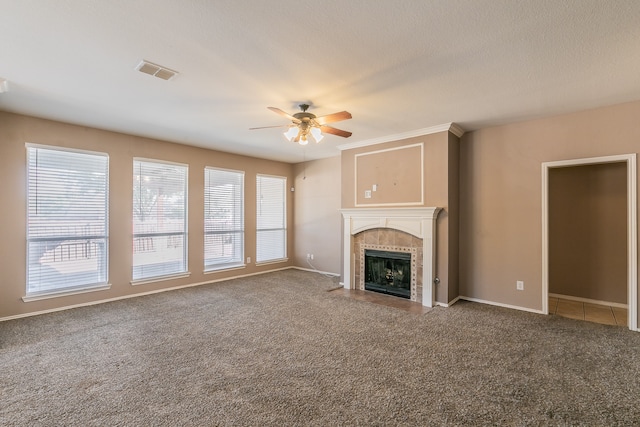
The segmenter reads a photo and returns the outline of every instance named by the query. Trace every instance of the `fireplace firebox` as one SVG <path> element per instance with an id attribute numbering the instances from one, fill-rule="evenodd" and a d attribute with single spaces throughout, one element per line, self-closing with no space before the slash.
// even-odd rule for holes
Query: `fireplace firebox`
<path id="1" fill-rule="evenodd" d="M 365 259 L 365 267 L 364 271 L 365 279 L 365 290 L 373 291 L 392 295 L 409 299 L 411 298 L 411 253 L 367 249 L 364 251 Z"/>

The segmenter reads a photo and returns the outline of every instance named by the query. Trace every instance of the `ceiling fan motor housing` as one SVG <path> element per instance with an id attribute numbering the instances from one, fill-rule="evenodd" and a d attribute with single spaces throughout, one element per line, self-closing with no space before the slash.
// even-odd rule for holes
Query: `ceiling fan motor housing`
<path id="1" fill-rule="evenodd" d="M 293 117 L 303 122 L 309 122 L 317 117 L 313 114 L 312 113 L 300 112 L 301 113 L 297 113 L 293 114 Z"/>
<path id="2" fill-rule="evenodd" d="M 293 114 L 293 117 L 299 121 L 299 123 L 293 122 L 297 125 L 300 130 L 300 137 L 306 137 L 309 133 L 312 126 L 320 127 L 313 122 L 316 117 L 316 115 L 305 111 L 309 108 L 309 104 L 302 104 L 298 107 L 303 111 Z"/>

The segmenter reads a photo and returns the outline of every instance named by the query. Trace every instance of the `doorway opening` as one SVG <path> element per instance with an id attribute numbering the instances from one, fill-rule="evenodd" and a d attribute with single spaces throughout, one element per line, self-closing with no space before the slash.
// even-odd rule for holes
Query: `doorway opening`
<path id="1" fill-rule="evenodd" d="M 564 297 L 585 308 L 593 303 L 608 302 L 613 308 L 627 306 L 627 326 L 632 330 L 637 330 L 637 237 L 636 196 L 636 154 L 542 163 L 543 185 L 543 313 L 550 314 L 549 297 Z M 554 313 L 560 306 L 552 306 L 550 310 Z"/>

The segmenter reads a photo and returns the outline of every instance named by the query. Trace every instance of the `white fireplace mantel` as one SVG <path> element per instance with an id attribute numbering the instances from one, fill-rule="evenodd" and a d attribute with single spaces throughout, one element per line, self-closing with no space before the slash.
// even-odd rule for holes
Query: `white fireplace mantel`
<path id="1" fill-rule="evenodd" d="M 355 288 L 353 268 L 354 263 L 353 242 L 352 236 L 360 232 L 377 228 L 387 228 L 406 232 L 423 240 L 423 290 L 422 305 L 433 308 L 435 301 L 435 290 L 434 281 L 436 237 L 436 219 L 441 208 L 432 207 L 424 208 L 371 208 L 345 209 L 341 210 L 343 218 L 343 264 L 344 268 L 343 279 L 344 288 L 350 289 Z"/>

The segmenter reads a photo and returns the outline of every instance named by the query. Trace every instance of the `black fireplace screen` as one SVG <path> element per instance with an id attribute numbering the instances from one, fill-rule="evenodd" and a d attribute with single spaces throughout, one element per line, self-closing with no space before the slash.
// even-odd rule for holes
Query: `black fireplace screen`
<path id="1" fill-rule="evenodd" d="M 397 252 L 365 249 L 365 289 L 367 290 L 389 294 L 410 299 L 411 291 L 411 253 Z"/>

